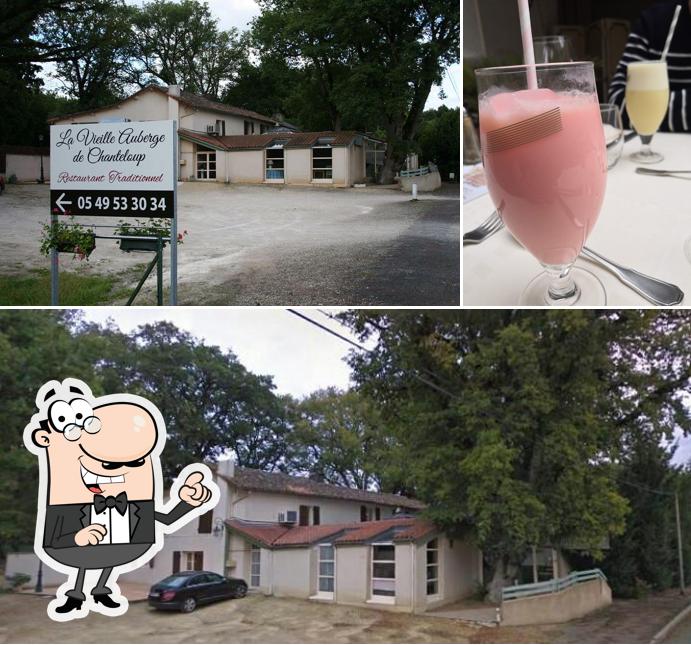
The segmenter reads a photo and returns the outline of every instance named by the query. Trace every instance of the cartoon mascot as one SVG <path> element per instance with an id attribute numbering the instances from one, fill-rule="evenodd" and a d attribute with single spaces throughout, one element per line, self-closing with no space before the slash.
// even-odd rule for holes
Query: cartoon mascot
<path id="1" fill-rule="evenodd" d="M 171 487 L 169 502 L 163 503 L 163 482 L 160 458 L 166 438 L 164 422 L 158 409 L 146 399 L 131 394 L 117 394 L 94 398 L 89 387 L 81 381 L 69 378 L 62 381 L 50 381 L 39 389 L 36 400 L 38 410 L 24 430 L 24 444 L 39 459 L 39 491 L 34 549 L 46 565 L 69 576 L 48 606 L 48 614 L 53 620 L 62 621 L 85 617 L 91 609 L 112 617 L 127 612 L 128 603 L 116 583 L 119 574 L 134 570 L 149 561 L 163 547 L 163 535 L 175 531 L 194 518 L 215 507 L 220 496 L 207 465 L 200 464 L 186 465 Z M 85 592 L 85 575 L 98 579 L 87 598 Z"/>

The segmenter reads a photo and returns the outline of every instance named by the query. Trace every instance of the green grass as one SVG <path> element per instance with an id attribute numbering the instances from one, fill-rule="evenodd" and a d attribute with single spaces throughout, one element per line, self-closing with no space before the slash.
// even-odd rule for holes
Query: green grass
<path id="1" fill-rule="evenodd" d="M 125 294 L 116 277 L 104 276 L 89 276 L 66 272 L 61 272 L 59 278 L 59 305 L 64 306 L 81 306 L 107 304 L 118 298 L 122 298 Z M 50 273 L 46 270 L 38 270 L 26 276 L 0 276 L 0 305 L 50 305 Z"/>

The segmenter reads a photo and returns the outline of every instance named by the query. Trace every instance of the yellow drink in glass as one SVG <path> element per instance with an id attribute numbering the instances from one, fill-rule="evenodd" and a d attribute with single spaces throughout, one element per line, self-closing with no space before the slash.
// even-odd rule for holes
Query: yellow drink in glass
<path id="1" fill-rule="evenodd" d="M 666 61 L 642 61 L 628 64 L 626 93 L 626 107 L 631 123 L 643 141 L 643 147 L 641 151 L 631 156 L 633 160 L 644 163 L 655 163 L 663 160 L 663 156 L 650 150 L 650 141 L 662 123 L 667 111 L 670 96 L 667 66 Z"/>

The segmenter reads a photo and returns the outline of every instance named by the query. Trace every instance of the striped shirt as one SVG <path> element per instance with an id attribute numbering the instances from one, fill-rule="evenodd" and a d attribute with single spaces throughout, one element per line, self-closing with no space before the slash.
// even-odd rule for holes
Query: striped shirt
<path id="1" fill-rule="evenodd" d="M 625 108 L 625 94 L 628 63 L 637 61 L 660 60 L 676 6 L 681 3 L 682 8 L 667 58 L 670 87 L 670 97 L 668 111 L 660 128 L 661 131 L 682 132 L 691 132 L 691 14 L 688 0 L 674 0 L 659 3 L 644 11 L 629 36 L 628 41 L 609 89 L 609 101 L 618 105 L 621 109 L 625 128 L 631 127 Z"/>

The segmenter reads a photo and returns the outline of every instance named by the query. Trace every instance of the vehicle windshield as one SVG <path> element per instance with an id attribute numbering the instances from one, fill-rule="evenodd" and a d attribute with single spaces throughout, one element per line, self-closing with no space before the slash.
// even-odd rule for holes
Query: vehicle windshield
<path id="1" fill-rule="evenodd" d="M 159 584 L 175 588 L 179 588 L 185 585 L 185 583 L 191 578 L 188 576 L 182 576 L 172 575 L 162 580 Z"/>

